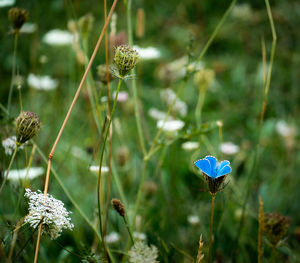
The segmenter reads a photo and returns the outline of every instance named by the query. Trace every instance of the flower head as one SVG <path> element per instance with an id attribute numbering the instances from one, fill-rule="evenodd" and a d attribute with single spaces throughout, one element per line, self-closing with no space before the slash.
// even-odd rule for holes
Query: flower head
<path id="1" fill-rule="evenodd" d="M 30 189 L 26 189 L 25 197 L 29 198 L 29 213 L 25 218 L 24 223 L 29 223 L 32 228 L 37 228 L 40 223 L 42 218 L 42 233 L 45 233 L 49 235 L 51 239 L 55 239 L 60 236 L 63 229 L 68 229 L 72 230 L 74 226 L 71 222 L 71 220 L 69 216 L 71 212 L 68 212 L 65 208 L 63 202 L 54 198 L 48 194 L 46 196 L 40 191 L 36 192 L 32 192 Z"/>
<path id="2" fill-rule="evenodd" d="M 209 188 L 211 194 L 215 195 L 219 190 L 223 182 L 224 182 L 225 176 L 231 172 L 230 162 L 226 160 L 223 161 L 219 163 L 218 162 L 216 158 L 212 156 L 206 156 L 205 158 L 194 162 L 194 163 L 202 172 L 205 178 Z"/>
<path id="3" fill-rule="evenodd" d="M 238 153 L 239 150 L 239 146 L 234 144 L 235 143 L 229 142 L 225 142 L 221 144 L 220 147 L 221 152 L 227 155 L 233 155 L 237 153 Z"/>
<path id="4" fill-rule="evenodd" d="M 286 234 L 289 226 L 290 224 L 290 220 L 286 217 L 280 214 L 276 213 L 265 213 L 264 216 L 264 231 L 269 241 L 273 246 L 277 246 L 278 244 L 283 238 Z"/>
<path id="5" fill-rule="evenodd" d="M 16 136 L 11 136 L 7 138 L 2 141 L 2 145 L 5 151 L 5 154 L 8 155 L 12 155 L 16 147 Z M 24 147 L 22 146 L 17 149 L 21 149 Z"/>
<path id="6" fill-rule="evenodd" d="M 147 244 L 143 242 L 139 241 L 140 242 L 136 242 L 129 252 L 129 262 L 132 263 L 142 263 L 140 262 L 147 263 L 154 263 L 158 262 L 156 260 L 158 256 L 158 251 L 156 247 L 152 245 L 151 247 L 147 246 Z"/>
<path id="7" fill-rule="evenodd" d="M 37 115 L 33 112 L 26 111 L 28 112 L 21 112 L 19 116 L 18 116 L 16 120 L 16 125 L 17 141 L 16 143 L 18 146 L 24 143 L 29 140 L 37 134 L 40 129 L 40 121 Z"/>
<path id="8" fill-rule="evenodd" d="M 139 57 L 139 55 L 137 51 L 126 45 L 121 45 L 116 48 L 115 51 L 114 61 L 118 70 L 118 74 L 120 78 L 125 78 L 128 74 L 136 65 L 138 61 Z"/>
<path id="9" fill-rule="evenodd" d="M 44 76 L 35 75 L 31 73 L 31 74 L 28 75 L 27 81 L 29 86 L 35 89 L 40 90 L 52 90 L 57 88 L 59 83 L 58 82 L 57 80 L 53 79 L 49 76 L 46 75 Z"/>
<path id="10" fill-rule="evenodd" d="M 43 40 L 43 42 L 49 45 L 57 46 L 70 45 L 73 43 L 74 37 L 69 31 L 66 31 L 58 29 L 53 29 L 44 35 Z"/>
<path id="11" fill-rule="evenodd" d="M 10 170 L 9 174 L 7 179 L 14 182 L 18 182 L 20 180 L 27 180 L 25 179 L 31 180 L 43 174 L 44 172 L 44 168 L 42 167 L 32 167 L 28 168 L 14 170 Z M 8 171 L 5 171 L 5 175 L 7 172 Z"/>
<path id="12" fill-rule="evenodd" d="M 126 213 L 124 206 L 120 200 L 115 198 L 114 197 L 111 201 L 112 207 L 113 205 L 114 210 L 116 210 L 120 216 L 124 217 Z"/>
<path id="13" fill-rule="evenodd" d="M 8 16 L 9 18 L 12 23 L 13 28 L 15 32 L 19 32 L 19 31 L 25 22 L 28 20 L 29 14 L 27 10 L 18 8 L 14 7 L 16 8 L 11 8 L 8 12 Z"/>

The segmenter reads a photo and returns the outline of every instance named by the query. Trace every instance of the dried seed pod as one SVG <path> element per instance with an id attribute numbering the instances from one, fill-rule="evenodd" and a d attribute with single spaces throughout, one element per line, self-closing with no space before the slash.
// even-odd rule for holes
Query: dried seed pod
<path id="1" fill-rule="evenodd" d="M 12 8 L 8 11 L 8 15 L 9 19 L 12 23 L 13 28 L 15 32 L 19 32 L 19 31 L 25 22 L 28 20 L 29 14 L 27 10 L 18 8 Z"/>
<path id="2" fill-rule="evenodd" d="M 124 217 L 126 213 L 124 206 L 120 200 L 115 198 L 114 197 L 111 201 L 111 203 L 114 209 L 118 212 L 120 216 Z"/>
<path id="3" fill-rule="evenodd" d="M 17 139 L 16 143 L 18 146 L 24 143 L 29 140 L 37 134 L 40 129 L 40 121 L 37 115 L 33 112 L 26 111 L 28 112 L 21 112 L 19 116 L 17 117 L 16 122 L 16 127 Z"/>

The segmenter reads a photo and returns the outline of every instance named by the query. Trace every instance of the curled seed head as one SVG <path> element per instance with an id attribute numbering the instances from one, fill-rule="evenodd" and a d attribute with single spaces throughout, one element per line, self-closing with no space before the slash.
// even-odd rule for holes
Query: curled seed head
<path id="1" fill-rule="evenodd" d="M 27 10 L 18 8 L 12 8 L 8 11 L 8 15 L 9 19 L 12 23 L 13 28 L 15 31 L 19 31 L 25 22 L 28 20 L 29 14 Z"/>
<path id="2" fill-rule="evenodd" d="M 37 115 L 33 112 L 21 112 L 19 116 L 17 117 L 16 121 L 17 145 L 20 145 L 24 143 L 29 140 L 37 134 L 40 129 L 40 121 Z"/>
<path id="3" fill-rule="evenodd" d="M 123 204 L 122 203 L 119 199 L 115 199 L 115 198 L 111 200 L 111 203 L 114 209 L 118 212 L 120 216 L 124 217 L 126 212 Z"/>
<path id="4" fill-rule="evenodd" d="M 114 61 L 117 67 L 119 74 L 121 77 L 125 77 L 136 65 L 138 61 L 139 56 L 137 52 L 137 51 L 126 45 L 121 45 L 116 48 L 115 51 Z"/>

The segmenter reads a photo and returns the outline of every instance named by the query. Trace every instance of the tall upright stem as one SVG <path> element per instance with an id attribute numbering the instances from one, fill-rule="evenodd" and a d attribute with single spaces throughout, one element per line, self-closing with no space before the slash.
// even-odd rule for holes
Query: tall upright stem
<path id="1" fill-rule="evenodd" d="M 212 262 L 211 261 L 212 246 L 213 234 L 213 226 L 214 210 L 214 204 L 215 196 L 214 194 L 210 195 L 212 196 L 211 211 L 210 229 L 209 242 L 209 248 L 208 259 L 208 263 Z"/>
<path id="2" fill-rule="evenodd" d="M 110 260 L 104 238 L 104 235 L 102 223 L 101 203 L 100 197 L 101 185 L 101 171 L 103 160 L 105 148 L 105 146 L 110 129 L 110 128 L 112 121 L 113 116 L 115 112 L 117 101 L 117 99 L 121 84 L 122 80 L 120 78 L 119 80 L 118 85 L 115 98 L 114 97 L 114 102 L 112 110 L 110 119 L 105 132 L 100 159 L 99 172 L 98 176 L 97 189 L 98 212 L 99 222 L 100 233 L 102 238 L 102 242 L 103 248 L 108 260 Z"/>

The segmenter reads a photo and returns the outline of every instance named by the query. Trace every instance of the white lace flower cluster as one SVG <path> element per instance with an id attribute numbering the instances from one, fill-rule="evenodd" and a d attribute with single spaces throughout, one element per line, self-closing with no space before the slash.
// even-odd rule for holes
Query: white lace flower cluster
<path id="1" fill-rule="evenodd" d="M 139 241 L 135 243 L 135 244 L 131 249 L 129 252 L 129 262 L 132 263 L 141 263 L 139 262 L 148 263 L 157 263 L 158 261 L 156 260 L 158 256 L 158 249 L 153 245 L 152 244 L 150 248 L 146 243 Z"/>
<path id="2" fill-rule="evenodd" d="M 5 151 L 5 154 L 8 155 L 12 155 L 12 154 L 14 151 L 16 147 L 16 136 L 12 136 L 7 138 L 2 141 L 2 145 Z M 19 147 L 19 149 L 23 149 L 23 145 Z"/>
<path id="3" fill-rule="evenodd" d="M 42 233 L 45 233 L 49 235 L 51 239 L 55 239 L 60 236 L 63 229 L 68 229 L 72 230 L 74 226 L 71 222 L 70 216 L 68 215 L 72 213 L 66 210 L 63 202 L 54 198 L 48 194 L 45 196 L 41 191 L 35 192 L 31 191 L 30 189 L 26 189 L 25 197 L 29 198 L 29 214 L 25 218 L 24 224 L 29 223 L 32 228 L 37 228 L 42 218 L 43 218 L 43 222 Z"/>

